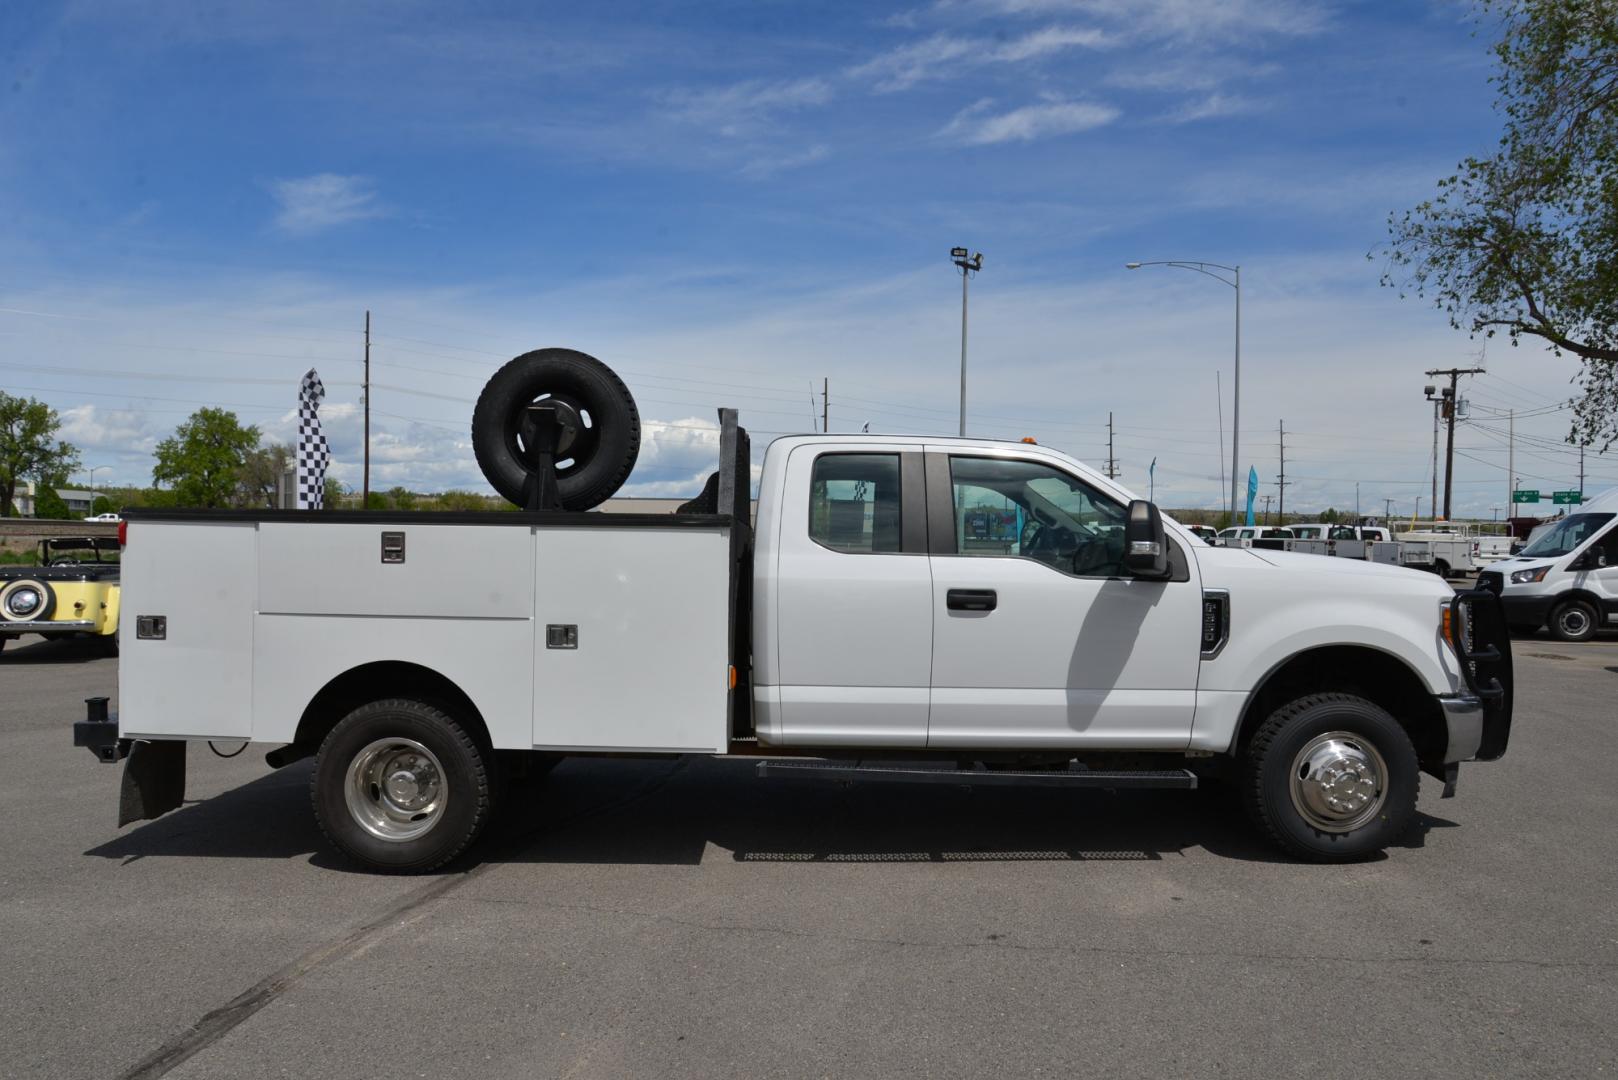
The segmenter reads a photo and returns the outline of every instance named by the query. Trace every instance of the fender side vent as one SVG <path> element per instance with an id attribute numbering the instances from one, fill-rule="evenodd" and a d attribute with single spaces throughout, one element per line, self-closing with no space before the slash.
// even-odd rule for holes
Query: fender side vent
<path id="1" fill-rule="evenodd" d="M 1212 659 L 1220 653 L 1229 639 L 1230 629 L 1230 600 L 1228 591 L 1221 589 L 1205 589 L 1203 594 L 1200 656 L 1204 659 Z"/>

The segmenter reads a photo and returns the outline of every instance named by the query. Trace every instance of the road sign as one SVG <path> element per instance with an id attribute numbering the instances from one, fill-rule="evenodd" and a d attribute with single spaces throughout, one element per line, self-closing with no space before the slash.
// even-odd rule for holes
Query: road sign
<path id="1" fill-rule="evenodd" d="M 1582 503 L 1582 492 L 1578 491 L 1554 491 L 1552 500 L 1554 504 L 1568 504 L 1577 505 Z"/>
<path id="2" fill-rule="evenodd" d="M 1525 503 L 1538 503 L 1541 499 L 1541 493 L 1537 490 L 1514 490 L 1512 493 L 1512 501 L 1514 504 Z"/>

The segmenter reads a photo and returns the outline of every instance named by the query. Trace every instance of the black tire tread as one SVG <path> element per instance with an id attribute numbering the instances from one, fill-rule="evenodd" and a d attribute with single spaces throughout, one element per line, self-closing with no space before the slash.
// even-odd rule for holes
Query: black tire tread
<path id="1" fill-rule="evenodd" d="M 327 734 L 316 756 L 317 767 L 311 770 L 310 791 L 317 825 L 329 844 L 348 855 L 347 850 L 320 813 L 319 788 L 320 771 L 318 763 L 347 720 L 369 711 L 403 712 L 443 726 L 468 754 L 473 767 L 476 810 L 470 826 L 465 829 L 454 848 L 441 856 L 419 864 L 381 866 L 367 862 L 380 871 L 405 874 L 430 872 L 456 859 L 477 837 L 490 816 L 494 802 L 488 764 L 478 743 L 453 716 L 428 703 L 406 698 L 387 698 L 367 703 L 352 711 Z"/>
<path id="2" fill-rule="evenodd" d="M 1548 616 L 1547 625 L 1556 640 L 1567 642 L 1581 642 L 1591 640 L 1595 635 L 1596 629 L 1600 624 L 1599 612 L 1589 602 L 1577 597 L 1573 597 L 1556 604 Z M 1575 637 L 1564 634 L 1559 628 L 1558 624 L 1561 613 L 1566 609 L 1574 606 L 1583 608 L 1587 616 L 1587 623 L 1590 628 L 1586 634 L 1580 637 Z"/>
<path id="3" fill-rule="evenodd" d="M 1264 774 L 1256 765 L 1266 759 L 1272 745 L 1292 720 L 1310 709 L 1328 704 L 1376 705 L 1365 698 L 1344 692 L 1321 692 L 1294 699 L 1274 711 L 1263 722 L 1248 746 L 1242 788 L 1242 796 L 1250 818 L 1272 844 L 1294 855 L 1316 862 L 1330 863 L 1355 861 L 1362 857 L 1357 853 L 1333 853 L 1303 848 L 1293 842 L 1266 811 L 1263 792 Z M 1389 843 L 1396 842 L 1407 832 L 1413 821 L 1414 815 L 1387 838 Z M 1415 797 L 1419 798 L 1420 774 L 1417 770 Z"/>
<path id="4" fill-rule="evenodd" d="M 621 488 L 630 475 L 638 458 L 641 441 L 641 429 L 638 408 L 628 387 L 612 368 L 593 357 L 571 350 L 560 350 L 588 362 L 585 366 L 608 385 L 609 392 L 621 402 L 631 419 L 627 449 L 619 459 L 616 469 L 600 478 L 585 491 L 571 496 L 566 501 L 568 509 L 587 509 L 600 504 Z M 497 411 L 495 403 L 487 399 L 489 388 L 503 383 L 511 371 L 529 366 L 535 354 L 552 351 L 541 349 L 520 355 L 507 362 L 489 379 L 474 408 L 471 429 L 471 439 L 475 457 L 487 480 L 499 491 L 494 462 L 486 461 L 478 432 L 487 427 L 497 430 L 503 427 L 504 417 L 492 414 Z M 504 496 L 520 505 L 520 499 L 512 499 L 512 493 L 501 491 Z"/>

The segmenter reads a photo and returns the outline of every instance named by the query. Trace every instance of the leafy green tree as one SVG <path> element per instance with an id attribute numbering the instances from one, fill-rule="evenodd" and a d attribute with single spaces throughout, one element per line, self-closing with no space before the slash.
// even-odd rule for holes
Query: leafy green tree
<path id="1" fill-rule="evenodd" d="M 31 480 L 44 484 L 77 468 L 79 464 L 79 453 L 73 446 L 54 438 L 61 424 L 58 414 L 44 403 L 31 398 L 15 397 L 0 391 L 0 517 L 12 517 L 15 492 L 22 481 Z"/>
<path id="2" fill-rule="evenodd" d="M 37 486 L 34 501 L 34 514 L 36 518 L 56 520 L 68 520 L 74 517 L 66 503 L 60 496 L 54 486 L 42 483 Z"/>
<path id="3" fill-rule="evenodd" d="M 276 496 L 278 478 L 291 466 L 292 456 L 290 446 L 278 443 L 270 443 L 247 452 L 240 471 L 240 490 L 238 497 L 239 505 L 277 509 Z"/>
<path id="4" fill-rule="evenodd" d="M 396 486 L 387 493 L 388 498 L 394 508 L 400 510 L 410 510 L 415 508 L 416 502 L 416 496 L 407 489 L 401 486 Z"/>
<path id="5" fill-rule="evenodd" d="M 1388 268 L 1382 283 L 1431 299 L 1456 328 L 1487 336 L 1504 332 L 1514 345 L 1527 336 L 1584 361 L 1580 382 L 1585 395 L 1575 406 L 1574 435 L 1582 442 L 1610 446 L 1618 437 L 1618 0 L 1480 0 L 1479 15 L 1498 28 L 1493 81 L 1505 127 L 1496 149 L 1487 156 L 1465 158 L 1454 175 L 1439 181 L 1436 196 L 1389 220 Z"/>
<path id="6" fill-rule="evenodd" d="M 323 510 L 337 510 L 343 508 L 343 503 L 348 493 L 346 488 L 340 481 L 329 475 L 324 479 Z"/>
<path id="7" fill-rule="evenodd" d="M 111 499 L 105 495 L 97 495 L 93 500 L 91 510 L 91 515 L 100 515 L 113 512 L 118 508 Z"/>
<path id="8" fill-rule="evenodd" d="M 255 426 L 242 426 L 233 412 L 205 407 L 194 412 L 188 420 L 180 425 L 174 436 L 160 442 L 155 451 L 157 463 L 153 471 L 154 483 L 169 485 L 179 506 L 216 508 L 230 506 L 239 494 L 241 473 L 249 453 L 257 447 L 261 433 Z"/>

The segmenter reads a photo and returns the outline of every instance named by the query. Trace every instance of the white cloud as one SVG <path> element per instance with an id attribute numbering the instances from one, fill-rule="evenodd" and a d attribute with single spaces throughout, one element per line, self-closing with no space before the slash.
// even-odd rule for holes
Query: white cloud
<path id="1" fill-rule="evenodd" d="M 1076 47 L 1098 48 L 1109 44 L 1107 36 L 1097 29 L 1060 26 L 1051 26 L 999 44 L 988 40 L 939 34 L 895 48 L 848 70 L 853 78 L 876 80 L 874 88 L 883 93 L 906 90 L 923 81 L 947 77 L 965 67 L 997 63 L 1019 63 Z"/>
<path id="2" fill-rule="evenodd" d="M 156 445 L 157 431 L 150 418 L 144 411 L 133 409 L 115 409 L 89 404 L 59 410 L 61 425 L 58 438 L 84 450 L 123 451 L 132 448 L 148 449 Z M 86 466 L 98 463 L 88 460 Z"/>
<path id="3" fill-rule="evenodd" d="M 825 144 L 815 144 L 800 152 L 771 156 L 761 156 L 747 163 L 741 170 L 742 175 L 752 178 L 761 179 L 818 162 L 828 157 L 831 151 Z"/>
<path id="4" fill-rule="evenodd" d="M 378 201 L 369 179 L 362 176 L 322 173 L 300 178 L 275 180 L 270 186 L 270 192 L 280 207 L 274 224 L 285 232 L 302 235 L 311 234 L 350 222 L 384 216 L 387 211 Z"/>
<path id="5" fill-rule="evenodd" d="M 983 99 L 958 113 L 938 134 L 941 138 L 956 139 L 974 145 L 996 144 L 1011 141 L 1026 141 L 1090 130 L 1110 123 L 1120 115 L 1116 108 L 1092 103 L 1055 100 L 1036 105 L 1031 105 L 996 114 L 992 112 L 993 99 Z"/>
<path id="6" fill-rule="evenodd" d="M 1227 41 L 1265 36 L 1307 36 L 1321 32 L 1330 25 L 1334 15 L 1331 6 L 1321 0 L 968 0 L 966 4 L 945 0 L 940 9 L 973 8 L 1005 15 L 1042 16 L 1058 12 L 1083 14 L 1112 21 L 1132 37 Z"/>
<path id="7" fill-rule="evenodd" d="M 1164 119 L 1168 122 L 1178 124 L 1251 113 L 1262 110 L 1263 103 L 1247 96 L 1221 92 L 1214 92 L 1198 100 L 1191 101 L 1169 113 Z"/>
<path id="8" fill-rule="evenodd" d="M 834 91 L 829 83 L 818 77 L 781 81 L 750 80 L 724 87 L 698 90 L 679 89 L 665 93 L 664 99 L 674 117 L 680 121 L 712 129 L 726 136 L 744 135 L 766 126 L 775 114 L 821 105 L 831 100 Z"/>

